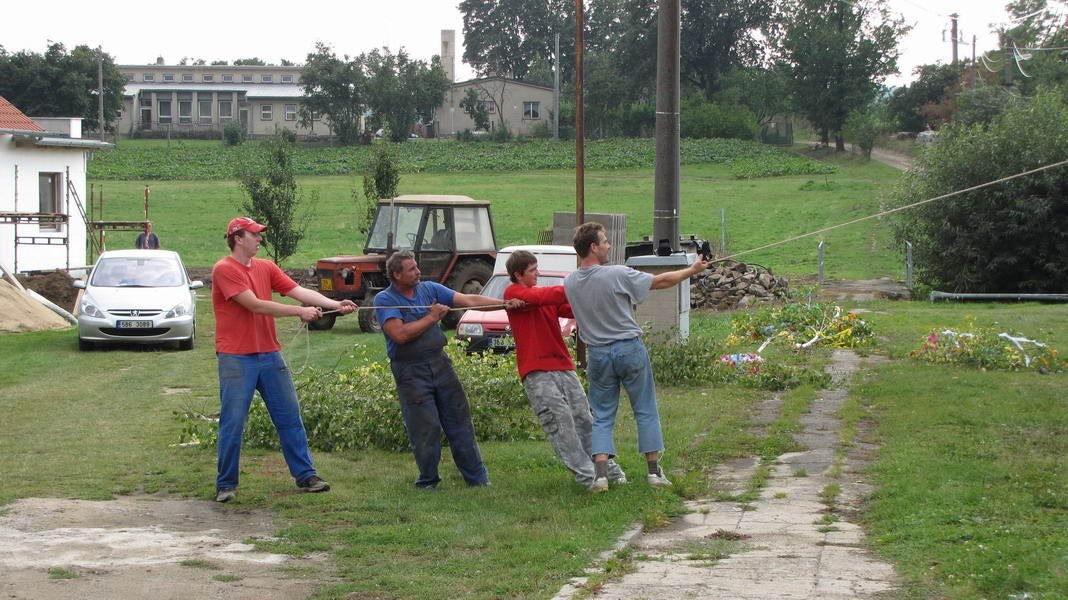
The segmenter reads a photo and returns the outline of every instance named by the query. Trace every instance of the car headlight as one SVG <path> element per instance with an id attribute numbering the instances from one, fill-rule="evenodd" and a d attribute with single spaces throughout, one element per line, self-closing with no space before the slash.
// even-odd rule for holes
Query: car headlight
<path id="1" fill-rule="evenodd" d="M 165 318 L 172 318 L 186 316 L 192 313 L 190 303 L 186 302 L 181 302 L 165 313 Z"/>
<path id="2" fill-rule="evenodd" d="M 95 318 L 105 318 L 106 316 L 103 311 L 98 308 L 92 298 L 87 295 L 81 299 L 80 313 Z"/>
<path id="3" fill-rule="evenodd" d="M 457 328 L 457 333 L 458 335 L 471 337 L 483 335 L 483 327 L 481 324 L 473 323 L 460 323 Z"/>

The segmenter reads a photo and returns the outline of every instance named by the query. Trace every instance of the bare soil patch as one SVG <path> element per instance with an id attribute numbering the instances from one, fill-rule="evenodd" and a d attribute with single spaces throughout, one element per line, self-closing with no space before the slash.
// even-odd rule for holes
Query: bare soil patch
<path id="1" fill-rule="evenodd" d="M 244 510 L 199 500 L 138 496 L 105 501 L 30 498 L 19 500 L 5 508 L 0 520 L 0 596 L 13 599 L 124 598 L 182 599 L 215 597 L 274 600 L 305 598 L 328 578 L 330 565 L 322 555 L 300 558 L 256 551 L 250 541 L 270 538 L 277 529 L 269 512 Z"/>

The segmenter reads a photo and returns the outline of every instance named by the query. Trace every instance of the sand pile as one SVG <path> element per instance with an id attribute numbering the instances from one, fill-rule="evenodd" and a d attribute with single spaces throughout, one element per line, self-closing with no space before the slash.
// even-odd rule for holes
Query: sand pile
<path id="1" fill-rule="evenodd" d="M 11 285 L 8 281 L 0 279 L 0 332 L 21 332 L 60 329 L 64 329 L 71 326 L 66 320 L 25 293 Z"/>

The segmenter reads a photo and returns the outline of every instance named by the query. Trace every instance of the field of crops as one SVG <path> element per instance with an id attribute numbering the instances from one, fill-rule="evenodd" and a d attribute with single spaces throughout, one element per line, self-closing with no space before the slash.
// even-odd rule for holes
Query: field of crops
<path id="1" fill-rule="evenodd" d="M 233 178 L 233 165 L 237 153 L 257 150 L 260 146 L 252 141 L 236 147 L 227 147 L 217 141 L 185 140 L 122 140 L 116 149 L 96 152 L 88 170 L 91 180 L 217 180 Z M 415 140 L 389 146 L 397 166 L 402 173 L 489 171 L 519 171 L 575 169 L 575 144 L 571 141 L 536 140 L 506 143 L 475 142 L 465 143 L 449 140 Z M 735 177 L 744 178 L 786 174 L 799 175 L 832 173 L 835 167 L 792 154 L 781 149 L 747 141 L 720 139 L 683 139 L 680 151 L 682 164 L 718 163 L 730 166 Z M 372 146 L 296 146 L 293 158 L 295 175 L 304 176 L 361 174 L 370 170 L 376 147 L 381 141 Z M 654 165 L 656 143 L 651 139 L 612 139 L 587 142 L 585 167 L 595 170 L 649 167 Z"/>

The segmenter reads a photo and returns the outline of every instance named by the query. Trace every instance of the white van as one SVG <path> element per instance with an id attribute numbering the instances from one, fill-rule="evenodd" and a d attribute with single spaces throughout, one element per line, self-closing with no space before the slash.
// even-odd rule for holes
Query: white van
<path id="1" fill-rule="evenodd" d="M 531 252 L 537 258 L 539 270 L 546 271 L 556 271 L 569 273 L 577 269 L 577 254 L 572 246 L 560 245 L 515 245 L 498 250 L 493 271 L 494 274 L 501 273 L 506 274 L 506 262 L 513 252 L 520 250 Z"/>

